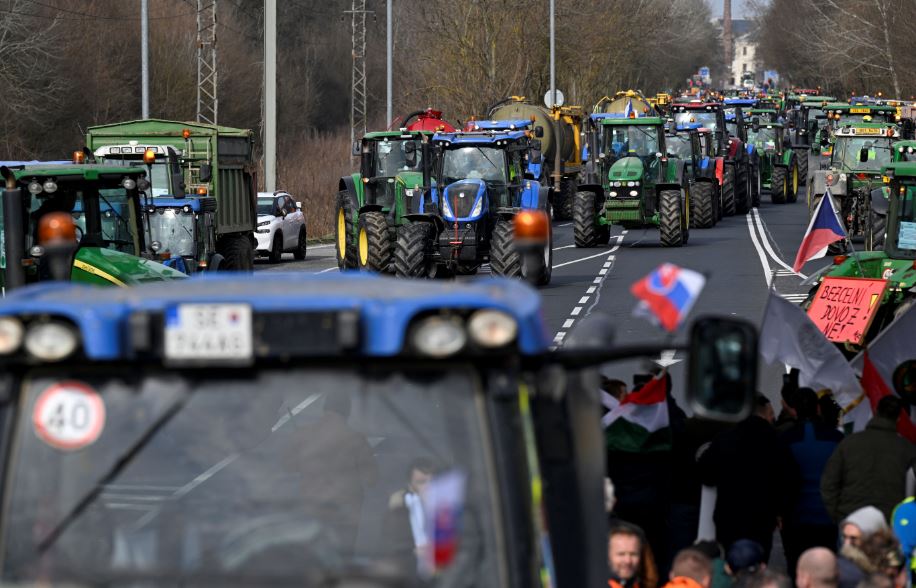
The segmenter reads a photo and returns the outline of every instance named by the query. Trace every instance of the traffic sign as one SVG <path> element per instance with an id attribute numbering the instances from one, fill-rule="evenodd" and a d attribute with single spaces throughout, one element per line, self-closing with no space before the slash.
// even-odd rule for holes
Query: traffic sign
<path id="1" fill-rule="evenodd" d="M 544 103 L 548 108 L 552 108 L 554 106 L 563 106 L 565 99 L 563 93 L 558 89 L 556 89 L 556 99 L 554 100 L 552 99 L 552 95 L 550 91 L 546 92 L 544 98 Z"/>

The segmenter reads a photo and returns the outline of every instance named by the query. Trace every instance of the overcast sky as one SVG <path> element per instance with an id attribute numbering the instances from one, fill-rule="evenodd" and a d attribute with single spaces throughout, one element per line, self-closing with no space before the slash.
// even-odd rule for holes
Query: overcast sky
<path id="1" fill-rule="evenodd" d="M 745 18 L 752 15 L 750 9 L 751 0 L 732 0 L 732 18 Z M 723 0 L 708 0 L 712 7 L 714 17 L 721 19 L 723 7 Z"/>

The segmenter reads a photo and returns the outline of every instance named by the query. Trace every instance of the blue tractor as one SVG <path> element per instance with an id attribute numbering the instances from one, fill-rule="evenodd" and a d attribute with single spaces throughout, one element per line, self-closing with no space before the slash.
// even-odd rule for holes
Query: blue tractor
<path id="1" fill-rule="evenodd" d="M 0 392 L 2 497 L 0 515 L 0 577 L 4 582 L 68 584 L 219 585 L 383 586 L 580 587 L 606 583 L 607 531 L 603 491 L 605 456 L 597 396 L 599 364 L 658 352 L 663 347 L 614 348 L 608 320 L 589 316 L 560 349 L 551 349 L 537 292 L 519 281 L 496 278 L 461 284 L 407 281 L 363 274 L 333 275 L 271 274 L 254 279 L 210 272 L 177 288 L 166 284 L 114 289 L 48 282 L 14 291 L 0 306 Z M 709 318 L 695 323 L 691 340 L 691 375 L 697 413 L 712 402 L 736 419 L 750 411 L 757 359 L 753 326 Z"/>
<path id="2" fill-rule="evenodd" d="M 145 221 L 151 245 L 162 264 L 190 275 L 202 271 L 219 271 L 224 256 L 216 252 L 216 223 L 215 218 L 217 207 L 216 199 L 209 196 L 188 195 L 183 197 L 160 196 L 145 199 Z"/>
<path id="3" fill-rule="evenodd" d="M 475 121 L 471 131 L 434 134 L 431 148 L 438 150 L 437 167 L 429 189 L 417 211 L 406 216 L 408 222 L 399 234 L 395 254 L 396 275 L 403 277 L 433 277 L 439 275 L 472 274 L 488 262 L 494 275 L 525 278 L 536 285 L 544 285 L 550 282 L 552 259 L 552 233 L 549 222 L 540 224 L 544 230 L 536 255 L 540 256 L 537 263 L 526 263 L 513 238 L 518 213 L 525 211 L 540 211 L 550 217 L 550 189 L 538 182 L 542 161 L 539 141 L 530 129 L 531 120 Z"/>

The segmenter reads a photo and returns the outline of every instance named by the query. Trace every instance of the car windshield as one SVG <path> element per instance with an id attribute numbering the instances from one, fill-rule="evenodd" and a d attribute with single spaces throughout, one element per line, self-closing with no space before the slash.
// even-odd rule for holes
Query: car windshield
<path id="1" fill-rule="evenodd" d="M 900 199 L 899 230 L 897 238 L 897 248 L 903 250 L 907 250 L 916 252 L 916 186 L 908 186 L 904 196 Z"/>
<path id="2" fill-rule="evenodd" d="M 41 194 L 32 196 L 30 206 L 30 237 L 34 244 L 38 222 L 47 213 L 61 211 L 70 212 L 76 226 L 81 245 L 113 249 L 132 255 L 141 255 L 141 245 L 137 229 L 139 225 L 135 203 L 128 195 L 124 188 L 98 189 L 94 184 L 78 183 L 70 184 L 61 182 L 58 190 L 51 195 Z M 87 218 L 87 211 L 95 211 L 98 206 L 98 218 Z"/>
<path id="3" fill-rule="evenodd" d="M 160 252 L 168 252 L 175 256 L 195 256 L 194 225 L 194 213 L 184 213 L 180 208 L 162 207 L 156 207 L 155 212 L 146 213 L 149 223 L 150 238 L 149 242 L 158 241 L 161 245 Z"/>
<path id="4" fill-rule="evenodd" d="M 506 176 L 507 165 L 506 160 L 506 154 L 504 150 L 488 147 L 463 147 L 455 149 L 448 149 L 443 152 L 442 173 L 446 185 L 464 179 L 482 179 L 486 181 L 504 184 L 507 183 Z"/>
<path id="5" fill-rule="evenodd" d="M 754 144 L 758 150 L 772 150 L 776 149 L 777 130 L 776 128 L 759 127 L 756 131 L 750 125 L 747 129 L 748 137 L 748 142 Z"/>
<path id="6" fill-rule="evenodd" d="M 275 210 L 274 199 L 273 197 L 269 197 L 265 198 L 257 198 L 257 211 L 258 215 L 273 215 Z"/>
<path id="7" fill-rule="evenodd" d="M 686 159 L 692 159 L 692 146 L 689 136 L 681 134 L 681 135 L 670 136 L 666 137 L 666 150 L 668 156 Z"/>
<path id="8" fill-rule="evenodd" d="M 658 135 L 661 127 L 654 125 L 605 125 L 605 131 L 604 142 L 609 154 L 619 157 L 635 156 L 640 157 L 649 157 L 658 152 L 659 146 Z"/>
<path id="9" fill-rule="evenodd" d="M 891 139 L 876 137 L 838 137 L 834 148 L 833 155 L 834 164 L 845 170 L 870 171 L 878 172 L 885 166 L 891 162 Z"/>
<path id="10" fill-rule="evenodd" d="M 24 378 L 22 395 L 25 417 L 15 435 L 3 520 L 3 581 L 104 584 L 129 580 L 175 585 L 179 578 L 224 585 L 241 576 L 261 584 L 338 585 L 333 579 L 375 567 L 397 570 L 406 580 L 425 572 L 435 535 L 455 532 L 457 549 L 450 566 L 437 569 L 432 586 L 472 585 L 487 587 L 498 585 L 493 483 L 484 452 L 479 382 L 469 367 L 375 371 L 368 367 L 269 369 L 233 373 L 147 370 L 129 369 L 36 371 Z M 441 514 L 460 512 L 460 523 L 442 520 Z M 115 465 L 132 452 L 123 469 Z"/>
<path id="11" fill-rule="evenodd" d="M 421 171 L 421 144 L 419 140 L 388 139 L 377 141 L 376 148 L 377 155 L 376 166 L 376 176 L 385 177 L 393 177 L 404 171 Z M 413 149 L 413 154 L 409 153 Z"/>
<path id="12" fill-rule="evenodd" d="M 715 132 L 717 126 L 717 116 L 715 112 L 703 111 L 687 111 L 685 112 L 679 112 L 675 114 L 675 121 L 676 125 L 685 127 L 695 123 L 701 123 L 703 127 L 708 128 Z"/>

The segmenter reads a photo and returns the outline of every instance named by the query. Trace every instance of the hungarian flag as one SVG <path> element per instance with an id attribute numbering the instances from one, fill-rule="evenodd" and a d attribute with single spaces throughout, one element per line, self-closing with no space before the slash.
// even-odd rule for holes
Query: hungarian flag
<path id="1" fill-rule="evenodd" d="M 834 209 L 831 192 L 827 189 L 817 206 L 810 221 L 797 254 L 792 270 L 798 273 L 807 261 L 824 257 L 830 244 L 840 240 L 846 239 L 846 233 Z"/>
<path id="2" fill-rule="evenodd" d="M 668 331 L 674 331 L 686 317 L 697 299 L 705 284 L 705 277 L 700 273 L 665 262 L 648 275 L 631 286 L 631 293 L 641 301 L 634 313 L 638 315 L 644 315 L 655 321 Z"/>
<path id="3" fill-rule="evenodd" d="M 606 414 L 602 419 L 608 451 L 629 452 L 645 452 L 670 450 L 672 445 L 671 433 L 664 375 L 654 378 L 637 390 L 626 395 L 618 407 Z"/>

